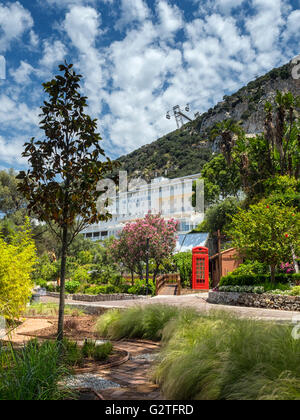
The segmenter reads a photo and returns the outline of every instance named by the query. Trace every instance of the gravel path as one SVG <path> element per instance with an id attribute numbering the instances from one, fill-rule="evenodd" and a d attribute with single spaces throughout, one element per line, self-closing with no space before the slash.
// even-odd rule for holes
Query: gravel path
<path id="1" fill-rule="evenodd" d="M 120 388 L 120 385 L 116 383 L 106 379 L 98 375 L 88 373 L 86 374 L 82 374 L 70 377 L 65 381 L 65 385 L 71 388 L 80 389 L 92 389 L 97 392 L 105 389 L 109 389 Z"/>

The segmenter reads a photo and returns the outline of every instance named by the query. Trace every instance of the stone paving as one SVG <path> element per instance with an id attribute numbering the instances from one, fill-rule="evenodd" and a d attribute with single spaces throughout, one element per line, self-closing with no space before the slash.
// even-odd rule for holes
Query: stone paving
<path id="1" fill-rule="evenodd" d="M 5 341 L 11 341 L 16 344 L 22 344 L 32 339 L 32 337 L 22 334 L 29 334 L 39 330 L 42 330 L 52 325 L 50 322 L 45 319 L 27 319 L 8 336 L 3 337 L 4 342 Z"/>
<path id="2" fill-rule="evenodd" d="M 135 342 L 126 341 L 122 342 L 117 342 L 118 348 L 128 351 L 132 357 L 129 361 L 122 365 L 111 369 L 98 370 L 97 373 L 106 379 L 119 384 L 121 388 L 106 389 L 100 392 L 101 396 L 106 400 L 162 400 L 163 398 L 157 385 L 153 384 L 151 381 L 151 371 L 153 364 L 149 356 L 150 354 L 155 355 L 159 348 L 159 346 L 154 343 L 142 342 Z M 143 353 L 148 356 L 146 358 L 142 358 Z"/>

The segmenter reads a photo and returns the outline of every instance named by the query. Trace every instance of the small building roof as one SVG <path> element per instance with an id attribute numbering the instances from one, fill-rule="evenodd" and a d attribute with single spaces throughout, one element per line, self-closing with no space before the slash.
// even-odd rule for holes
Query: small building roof
<path id="1" fill-rule="evenodd" d="M 192 251 L 193 248 L 198 247 L 205 247 L 209 238 L 209 233 L 195 233 L 193 234 L 182 234 L 178 235 L 177 245 L 176 248 L 176 252 L 183 252 Z"/>
<path id="2" fill-rule="evenodd" d="M 230 252 L 234 252 L 237 253 L 237 252 L 236 248 L 230 248 L 221 252 L 221 255 L 224 255 Z M 210 257 L 210 260 L 217 259 L 215 258 L 219 257 L 219 254 L 215 254 L 214 256 Z"/>

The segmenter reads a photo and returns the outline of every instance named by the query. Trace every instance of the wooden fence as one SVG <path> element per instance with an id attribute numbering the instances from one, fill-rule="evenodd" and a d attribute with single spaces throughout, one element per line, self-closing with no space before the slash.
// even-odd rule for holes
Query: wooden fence
<path id="1" fill-rule="evenodd" d="M 175 284 L 176 286 L 176 295 L 179 296 L 181 295 L 181 281 L 180 274 L 176 273 L 174 274 L 166 274 L 159 276 L 156 280 L 156 295 L 159 295 L 159 293 L 166 285 L 171 284 Z"/>

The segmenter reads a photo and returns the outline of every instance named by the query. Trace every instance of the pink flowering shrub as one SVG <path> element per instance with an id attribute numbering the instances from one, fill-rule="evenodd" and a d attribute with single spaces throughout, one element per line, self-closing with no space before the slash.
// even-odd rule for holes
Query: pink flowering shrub
<path id="1" fill-rule="evenodd" d="M 142 279 L 147 256 L 147 239 L 149 239 L 149 258 L 153 261 L 152 268 L 154 280 L 158 273 L 160 264 L 174 252 L 176 245 L 176 234 L 178 222 L 173 219 L 166 221 L 159 215 L 154 215 L 149 213 L 144 218 L 132 223 L 127 223 L 121 233 L 120 238 L 114 241 L 111 246 L 111 253 L 116 262 L 122 262 L 127 269 L 132 273 L 137 273 Z"/>
<path id="2" fill-rule="evenodd" d="M 280 266 L 280 270 L 284 272 L 285 273 L 290 274 L 295 273 L 295 269 L 294 264 L 290 263 L 282 263 Z"/>

